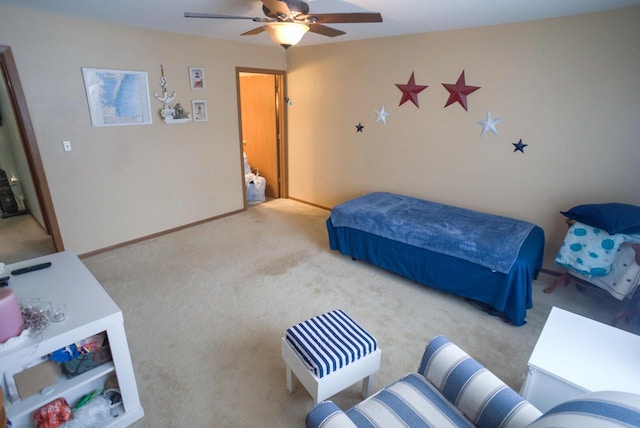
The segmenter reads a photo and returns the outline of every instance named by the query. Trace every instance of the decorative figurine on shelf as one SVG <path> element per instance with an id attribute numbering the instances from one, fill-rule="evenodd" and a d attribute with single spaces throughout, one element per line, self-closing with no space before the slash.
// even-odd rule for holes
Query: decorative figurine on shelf
<path id="1" fill-rule="evenodd" d="M 166 106 L 162 109 L 160 113 L 164 120 L 170 120 L 174 119 L 175 110 L 171 106 L 167 105 L 164 105 Z"/>
<path id="2" fill-rule="evenodd" d="M 174 118 L 179 119 L 185 118 L 184 117 L 184 110 L 181 104 L 179 103 L 178 102 L 175 106 L 174 111 Z"/>

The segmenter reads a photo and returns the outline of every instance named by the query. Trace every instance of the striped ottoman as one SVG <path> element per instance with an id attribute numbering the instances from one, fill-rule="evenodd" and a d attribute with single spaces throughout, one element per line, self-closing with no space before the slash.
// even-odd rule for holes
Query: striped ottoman
<path id="1" fill-rule="evenodd" d="M 312 318 L 287 329 L 281 345 L 282 356 L 286 364 L 286 383 L 289 391 L 293 392 L 295 388 L 295 378 L 297 377 L 311 395 L 315 404 L 341 391 L 359 381 L 363 380 L 362 396 L 366 398 L 369 394 L 373 376 L 380 366 L 381 352 L 374 337 L 357 324 L 343 310 L 336 310 Z"/>

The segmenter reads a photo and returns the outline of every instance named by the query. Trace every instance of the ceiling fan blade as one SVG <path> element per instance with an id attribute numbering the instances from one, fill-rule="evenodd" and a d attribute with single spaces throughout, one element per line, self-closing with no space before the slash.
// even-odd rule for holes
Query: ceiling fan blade
<path id="1" fill-rule="evenodd" d="M 264 5 L 275 15 L 283 20 L 287 20 L 292 18 L 292 13 L 288 6 L 284 1 L 278 0 L 261 0 Z"/>
<path id="2" fill-rule="evenodd" d="M 183 17 L 190 18 L 203 18 L 226 19 L 236 19 L 240 20 L 242 19 L 247 20 L 251 20 L 255 22 L 268 22 L 272 20 L 262 17 L 252 17 L 236 16 L 216 14 L 203 13 L 199 13 L 185 12 Z"/>
<path id="3" fill-rule="evenodd" d="M 344 31 L 338 30 L 334 28 L 319 24 L 315 24 L 311 23 L 309 26 L 309 31 L 315 33 L 330 37 L 334 37 L 346 34 Z"/>
<path id="4" fill-rule="evenodd" d="M 243 36 L 256 35 L 261 33 L 265 31 L 264 27 L 258 27 L 254 29 L 241 34 Z"/>
<path id="5" fill-rule="evenodd" d="M 361 23 L 382 22 L 383 20 L 380 13 L 327 13 L 325 14 L 308 14 L 302 19 L 321 24 L 330 23 Z"/>

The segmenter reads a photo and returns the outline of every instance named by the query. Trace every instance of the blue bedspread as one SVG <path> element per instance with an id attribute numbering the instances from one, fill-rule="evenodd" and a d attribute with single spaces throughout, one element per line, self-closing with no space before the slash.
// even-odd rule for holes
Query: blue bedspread
<path id="1" fill-rule="evenodd" d="M 501 273 L 508 273 L 517 258 L 519 250 L 534 226 L 530 223 L 505 217 L 488 214 L 386 192 L 374 192 L 335 206 L 331 212 L 331 221 L 334 227 L 347 227 L 363 231 L 425 249 L 455 257 L 475 263 Z"/>

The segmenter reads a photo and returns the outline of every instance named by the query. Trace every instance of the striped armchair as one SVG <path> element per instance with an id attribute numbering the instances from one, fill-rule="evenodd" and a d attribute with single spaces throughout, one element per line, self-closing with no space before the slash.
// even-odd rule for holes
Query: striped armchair
<path id="1" fill-rule="evenodd" d="M 312 408 L 306 419 L 306 428 L 361 427 L 475 427 L 490 428 L 553 427 L 590 426 L 587 420 L 600 421 L 604 417 L 612 427 L 623 426 L 640 426 L 640 396 L 626 393 L 613 392 L 589 394 L 556 407 L 544 415 L 536 408 L 444 336 L 438 336 L 427 345 L 418 372 L 408 374 L 345 412 L 340 409 L 331 401 L 325 401 Z"/>

